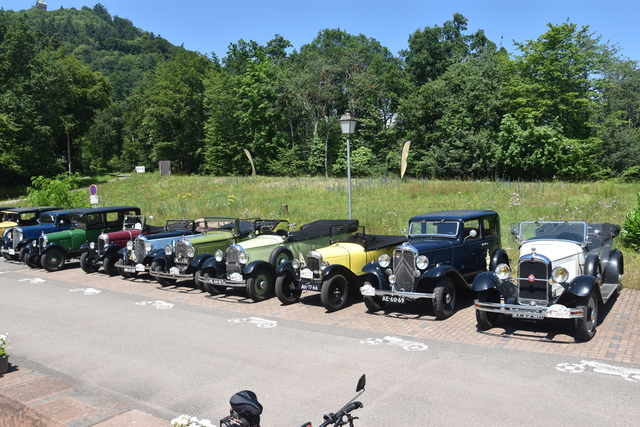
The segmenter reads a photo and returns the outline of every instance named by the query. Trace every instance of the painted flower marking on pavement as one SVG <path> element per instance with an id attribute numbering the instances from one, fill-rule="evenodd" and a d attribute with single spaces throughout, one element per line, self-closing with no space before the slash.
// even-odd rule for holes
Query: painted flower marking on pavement
<path id="1" fill-rule="evenodd" d="M 606 374 L 620 376 L 626 380 L 634 382 L 640 380 L 640 369 L 610 365 L 595 361 L 587 361 L 583 360 L 580 364 L 568 363 L 561 363 L 556 365 L 556 369 L 562 372 L 571 373 L 581 373 L 585 371 L 587 367 L 593 368 L 593 372 Z"/>
<path id="2" fill-rule="evenodd" d="M 232 323 L 237 323 L 246 322 L 253 323 L 257 325 L 257 327 L 264 328 L 269 328 L 277 326 L 277 321 L 270 320 L 257 317 L 250 317 L 246 318 L 233 318 L 228 321 Z"/>
<path id="3" fill-rule="evenodd" d="M 376 345 L 380 344 L 384 344 L 397 346 L 401 347 L 405 350 L 410 351 L 423 351 L 428 349 L 428 346 L 422 343 L 405 340 L 401 338 L 391 336 L 387 336 L 383 338 L 369 338 L 360 342 L 363 344 Z"/>
<path id="4" fill-rule="evenodd" d="M 86 295 L 95 295 L 99 293 L 101 293 L 101 291 L 93 288 L 74 288 L 76 289 L 71 289 L 70 292 L 81 292 L 85 294 Z"/>
<path id="5" fill-rule="evenodd" d="M 143 301 L 137 302 L 134 304 L 143 306 L 146 305 L 150 305 L 156 308 L 157 309 L 169 309 L 173 308 L 175 304 L 159 300 L 155 300 L 157 301 Z"/>
<path id="6" fill-rule="evenodd" d="M 28 278 L 24 279 L 20 279 L 19 281 L 24 282 L 29 282 L 33 284 L 39 283 L 43 283 L 47 280 L 40 278 Z"/>

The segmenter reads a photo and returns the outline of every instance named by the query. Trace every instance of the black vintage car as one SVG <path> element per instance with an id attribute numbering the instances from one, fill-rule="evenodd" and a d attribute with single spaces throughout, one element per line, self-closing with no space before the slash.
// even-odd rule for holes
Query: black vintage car
<path id="1" fill-rule="evenodd" d="M 373 312 L 382 310 L 386 303 L 402 304 L 411 301 L 431 298 L 434 314 L 439 319 L 449 318 L 454 312 L 457 291 L 468 291 L 472 289 L 470 283 L 479 273 L 494 269 L 500 263 L 508 264 L 508 256 L 501 247 L 499 217 L 496 212 L 489 210 L 453 210 L 428 213 L 409 219 L 408 241 L 397 247 L 390 258 L 387 254 L 381 255 L 378 262 L 367 264 L 362 271 L 368 274 L 361 289 L 366 307 Z"/>
<path id="2" fill-rule="evenodd" d="M 476 315 L 479 329 L 486 330 L 494 327 L 502 315 L 533 321 L 540 321 L 546 318 L 573 319 L 577 341 L 589 341 L 595 334 L 598 321 L 598 305 L 619 294 L 624 267 L 623 254 L 612 247 L 613 239 L 619 234 L 620 226 L 612 224 L 595 224 L 582 221 L 525 221 L 511 231 L 519 245 L 518 272 L 513 276 L 509 266 L 501 264 L 496 266 L 495 270 L 477 276 L 473 283 L 474 290 L 478 291 L 478 298 L 475 303 Z"/>

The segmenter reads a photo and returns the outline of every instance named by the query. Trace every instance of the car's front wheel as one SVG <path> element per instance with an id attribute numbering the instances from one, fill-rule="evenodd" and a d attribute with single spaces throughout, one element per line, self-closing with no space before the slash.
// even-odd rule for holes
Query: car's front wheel
<path id="1" fill-rule="evenodd" d="M 276 296 L 282 304 L 287 305 L 295 303 L 299 301 L 302 292 L 300 289 L 296 289 L 296 282 L 290 273 L 280 275 L 276 278 L 275 287 Z"/>
<path id="2" fill-rule="evenodd" d="M 111 254 L 113 255 L 105 256 L 103 263 L 103 271 L 110 276 L 115 276 L 119 274 L 118 269 L 119 268 L 115 267 L 115 266 L 120 257 L 116 254 Z"/>
<path id="3" fill-rule="evenodd" d="M 93 273 L 98 271 L 99 270 L 99 266 L 95 264 L 95 258 L 91 257 L 89 253 L 90 252 L 85 252 L 81 255 L 80 260 L 81 269 L 87 273 Z"/>
<path id="4" fill-rule="evenodd" d="M 163 287 L 176 285 L 175 284 L 177 279 L 170 279 L 166 278 L 156 277 L 157 282 Z M 164 268 L 163 264 L 157 262 L 153 262 L 150 268 L 152 271 L 157 272 L 163 272 Z"/>
<path id="5" fill-rule="evenodd" d="M 51 272 L 59 271 L 63 268 L 65 260 L 65 256 L 62 250 L 54 248 L 46 252 L 41 256 L 40 262 L 43 268 L 48 271 Z"/>
<path id="6" fill-rule="evenodd" d="M 254 301 L 258 302 L 269 298 L 273 292 L 274 284 L 274 279 L 268 268 L 258 268 L 249 276 L 246 282 L 247 295 Z"/>
<path id="7" fill-rule="evenodd" d="M 366 308 L 371 312 L 377 312 L 383 310 L 386 304 L 380 297 L 372 296 L 364 296 L 363 298 Z"/>
<path id="8" fill-rule="evenodd" d="M 576 338 L 580 341 L 589 341 L 595 336 L 598 319 L 598 301 L 595 295 L 595 292 L 592 291 L 589 296 L 581 300 L 578 305 L 582 305 L 584 309 L 584 313 L 582 318 L 575 319 Z"/>
<path id="9" fill-rule="evenodd" d="M 127 272 L 122 268 L 116 268 L 120 273 L 122 277 L 127 278 L 133 278 L 137 276 L 138 272 Z M 123 258 L 118 258 L 117 265 L 124 266 L 125 262 Z"/>
<path id="10" fill-rule="evenodd" d="M 454 311 L 456 292 L 453 282 L 449 277 L 442 277 L 437 281 L 434 291 L 434 296 L 432 303 L 435 316 L 439 319 L 445 319 L 451 316 Z"/>
<path id="11" fill-rule="evenodd" d="M 31 261 L 29 257 L 29 251 L 27 248 L 23 248 L 20 253 L 20 258 L 25 264 L 31 268 L 40 268 L 41 266 L 37 257 L 35 257 L 34 261 Z"/>
<path id="12" fill-rule="evenodd" d="M 349 288 L 347 280 L 344 276 L 337 274 L 322 284 L 321 295 L 321 302 L 327 311 L 331 312 L 339 310 L 345 307 L 349 292 Z"/>
<path id="13" fill-rule="evenodd" d="M 476 318 L 478 325 L 478 329 L 483 330 L 487 330 L 491 329 L 495 327 L 500 318 L 500 314 L 491 312 L 481 311 L 476 309 Z M 478 293 L 478 301 L 482 303 L 500 303 L 500 295 L 498 291 L 494 289 L 489 289 Z"/>

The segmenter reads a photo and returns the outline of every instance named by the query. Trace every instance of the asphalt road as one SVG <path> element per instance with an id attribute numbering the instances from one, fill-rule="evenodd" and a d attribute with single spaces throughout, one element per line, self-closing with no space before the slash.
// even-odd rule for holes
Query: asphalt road
<path id="1" fill-rule="evenodd" d="M 255 391 L 264 407 L 263 426 L 298 426 L 308 420 L 319 426 L 323 413 L 335 411 L 354 396 L 359 375 L 367 374 L 367 390 L 359 399 L 365 407 L 357 411 L 357 426 L 428 425 L 543 425 L 624 426 L 640 424 L 640 409 L 636 403 L 640 390 L 640 365 L 604 362 L 604 367 L 572 355 L 570 342 L 565 354 L 551 354 L 412 337 L 403 332 L 403 318 L 390 319 L 395 332 L 358 329 L 327 320 L 333 313 L 325 313 L 318 307 L 306 308 L 302 303 L 282 308 L 277 300 L 249 304 L 240 294 L 219 301 L 187 287 L 162 289 L 152 282 L 132 282 L 98 273 L 87 275 L 76 264 L 57 274 L 33 271 L 21 264 L 0 261 L 0 332 L 9 334 L 12 344 L 10 353 L 16 360 L 62 374 L 85 387 L 91 387 L 166 420 L 184 413 L 217 421 L 228 413 L 228 397 L 245 388 Z M 289 318 L 268 315 L 276 310 L 289 312 Z"/>

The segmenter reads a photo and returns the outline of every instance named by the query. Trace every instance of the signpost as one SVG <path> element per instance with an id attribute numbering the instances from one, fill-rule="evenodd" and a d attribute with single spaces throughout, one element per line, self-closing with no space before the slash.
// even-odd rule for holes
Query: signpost
<path id="1" fill-rule="evenodd" d="M 96 205 L 98 205 L 99 201 L 99 197 L 97 194 L 97 186 L 94 184 L 92 184 L 89 189 L 90 191 L 90 203 L 95 206 Z"/>

